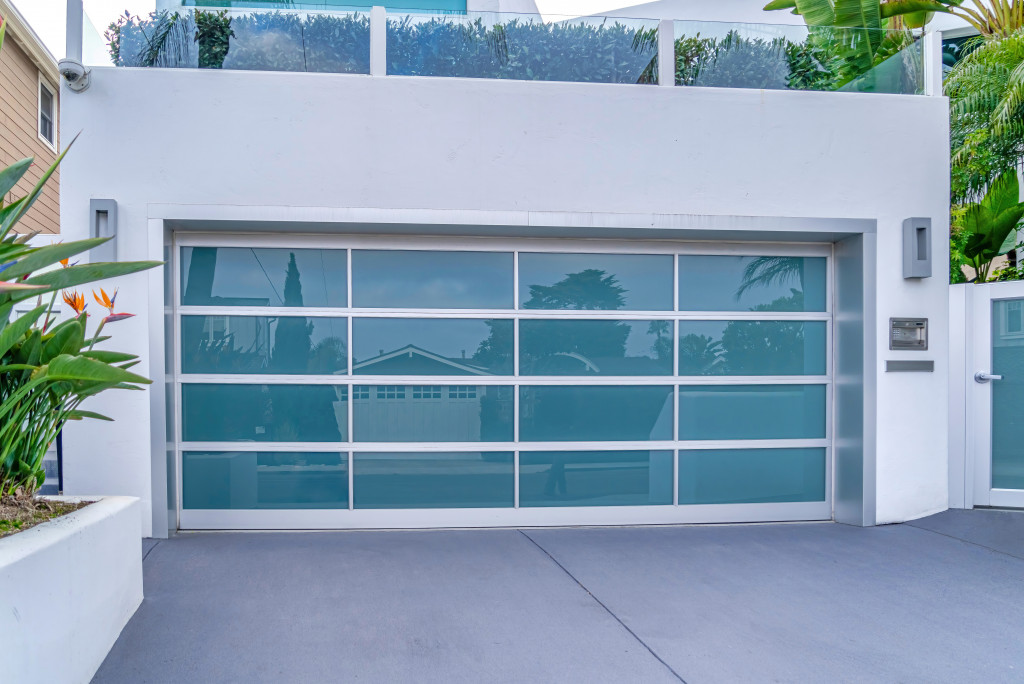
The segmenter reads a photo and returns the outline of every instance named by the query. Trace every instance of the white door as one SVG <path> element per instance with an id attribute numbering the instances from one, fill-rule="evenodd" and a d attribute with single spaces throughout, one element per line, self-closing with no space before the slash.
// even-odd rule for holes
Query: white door
<path id="1" fill-rule="evenodd" d="M 1024 508 L 1024 282 L 1007 282 L 973 286 L 969 293 L 971 347 L 968 358 L 968 439 L 973 451 L 974 506 Z"/>

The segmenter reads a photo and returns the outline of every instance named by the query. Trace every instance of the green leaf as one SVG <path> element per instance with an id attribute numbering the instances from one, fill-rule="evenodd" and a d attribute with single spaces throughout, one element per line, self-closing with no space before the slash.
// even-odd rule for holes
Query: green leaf
<path id="1" fill-rule="evenodd" d="M 50 245 L 37 248 L 31 251 L 25 256 L 18 259 L 16 264 L 6 269 L 0 277 L 9 278 L 21 277 L 71 257 L 89 250 L 114 238 L 95 238 Z"/>
<path id="2" fill-rule="evenodd" d="M 67 288 L 134 273 L 163 265 L 161 261 L 142 261 L 140 262 L 103 262 L 73 266 L 43 273 L 28 279 L 26 283 L 48 286 L 45 291 L 50 291 Z M 32 297 L 35 293 L 11 295 L 13 301 L 20 301 Z"/>
<path id="3" fill-rule="evenodd" d="M 921 12 L 943 12 L 948 14 L 949 10 L 945 4 L 931 0 L 891 0 L 880 6 L 881 18 L 888 18 Z"/>
<path id="4" fill-rule="evenodd" d="M 34 160 L 30 157 L 16 162 L 0 172 L 0 198 L 7 195 L 24 175 L 30 167 Z"/>
<path id="5" fill-rule="evenodd" d="M 84 352 L 80 355 L 110 364 L 122 363 L 136 360 L 138 357 L 132 354 L 103 350 L 89 350 Z"/>
<path id="6" fill-rule="evenodd" d="M 51 380 L 60 380 L 77 381 L 89 383 L 127 383 L 148 384 L 152 383 L 149 379 L 99 361 L 82 356 L 61 355 L 55 358 L 48 364 L 42 367 L 43 375 Z"/>
<path id="7" fill-rule="evenodd" d="M 0 357 L 6 354 L 17 341 L 29 331 L 48 307 L 46 305 L 37 307 L 29 312 L 24 314 L 6 326 L 0 334 Z"/>
<path id="8" fill-rule="evenodd" d="M 797 0 L 773 0 L 762 9 L 765 11 L 771 11 L 789 9 L 796 9 L 797 5 Z"/>
<path id="9" fill-rule="evenodd" d="M 71 319 L 63 322 L 53 329 L 51 336 L 44 344 L 42 361 L 45 363 L 52 359 L 64 354 L 78 354 L 84 345 L 84 326 L 76 319 Z"/>
<path id="10" fill-rule="evenodd" d="M 80 420 L 86 418 L 113 422 L 113 419 L 101 414 L 95 412 L 77 409 L 67 413 L 67 418 L 70 420 Z"/>
<path id="11" fill-rule="evenodd" d="M 809 26 L 832 26 L 836 25 L 836 14 L 834 9 L 830 0 L 796 0 L 796 8 L 799 14 L 803 16 L 805 23 Z"/>

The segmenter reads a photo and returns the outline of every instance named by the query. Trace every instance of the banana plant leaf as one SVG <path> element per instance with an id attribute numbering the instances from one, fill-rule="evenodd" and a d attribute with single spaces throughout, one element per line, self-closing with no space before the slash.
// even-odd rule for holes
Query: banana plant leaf
<path id="1" fill-rule="evenodd" d="M 970 206 L 962 219 L 962 225 L 968 235 L 964 251 L 965 256 L 973 261 L 990 261 L 1013 247 L 1013 233 L 1024 214 L 1024 204 L 1019 201 L 1020 195 L 1019 182 L 1015 170 L 1003 174 L 995 181 L 981 201 Z"/>

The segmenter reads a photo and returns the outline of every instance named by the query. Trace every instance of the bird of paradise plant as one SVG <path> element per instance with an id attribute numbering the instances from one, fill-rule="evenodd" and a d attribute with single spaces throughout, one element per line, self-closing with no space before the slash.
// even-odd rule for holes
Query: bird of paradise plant
<path id="1" fill-rule="evenodd" d="M 34 162 L 28 157 L 0 170 L 0 495 L 32 495 L 45 478 L 42 462 L 46 450 L 67 421 L 87 418 L 110 419 L 80 408 L 87 399 L 109 389 L 140 389 L 151 381 L 128 370 L 139 361 L 135 355 L 95 348 L 110 338 L 101 335 L 103 325 L 130 316 L 113 312 L 115 297 L 108 297 L 102 289 L 97 298 L 109 312 L 92 335 L 88 335 L 85 296 L 67 289 L 156 267 L 162 262 L 70 263 L 70 258 L 103 244 L 108 238 L 89 239 L 38 247 L 31 246 L 32 234 L 18 234 L 14 229 L 35 203 L 68 150 L 64 151 L 27 193 L 9 203 L 5 201 Z M 59 292 L 75 316 L 58 323 L 55 308 Z M 15 314 L 15 305 L 35 298 L 35 306 L 26 313 Z M 0 45 L 2 49 L 6 25 L 0 17 Z M 59 264 L 61 268 L 44 270 Z"/>

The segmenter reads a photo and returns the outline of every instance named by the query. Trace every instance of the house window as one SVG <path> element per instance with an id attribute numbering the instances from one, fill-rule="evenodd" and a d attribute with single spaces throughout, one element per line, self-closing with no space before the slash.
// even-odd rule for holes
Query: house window
<path id="1" fill-rule="evenodd" d="M 441 399 L 441 386 L 413 386 L 413 399 Z"/>
<path id="2" fill-rule="evenodd" d="M 377 386 L 377 399 L 405 399 L 405 386 Z"/>
<path id="3" fill-rule="evenodd" d="M 476 399 L 476 386 L 451 386 L 448 388 L 449 398 L 454 399 Z"/>
<path id="4" fill-rule="evenodd" d="M 55 118 L 55 98 L 53 90 L 43 81 L 39 80 L 39 135 L 50 147 L 56 147 Z"/>
<path id="5" fill-rule="evenodd" d="M 353 396 L 355 400 L 370 400 L 370 386 L 355 386 L 353 392 Z"/>

